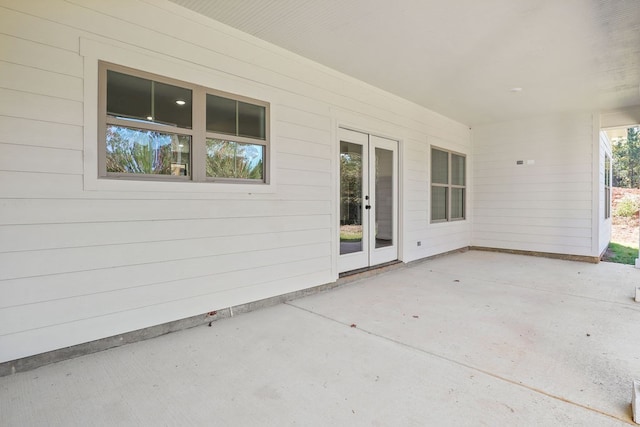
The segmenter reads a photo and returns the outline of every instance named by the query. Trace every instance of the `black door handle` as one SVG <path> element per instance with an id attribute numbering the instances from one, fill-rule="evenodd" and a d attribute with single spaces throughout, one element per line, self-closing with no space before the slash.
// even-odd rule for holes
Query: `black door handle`
<path id="1" fill-rule="evenodd" d="M 366 205 L 365 208 L 366 209 L 371 209 L 371 206 L 370 205 Z"/>

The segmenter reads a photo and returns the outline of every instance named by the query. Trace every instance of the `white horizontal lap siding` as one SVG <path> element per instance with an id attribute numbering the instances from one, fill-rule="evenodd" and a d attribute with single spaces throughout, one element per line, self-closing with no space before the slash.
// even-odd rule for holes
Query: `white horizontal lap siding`
<path id="1" fill-rule="evenodd" d="M 424 232 L 428 223 L 428 182 L 427 175 L 428 147 L 425 136 L 415 135 L 406 140 L 404 147 L 403 178 L 404 178 L 402 195 L 404 201 L 403 216 L 404 246 L 404 260 L 408 261 L 419 258 L 419 254 L 415 253 L 416 242 Z"/>
<path id="2" fill-rule="evenodd" d="M 56 224 L 60 223 L 125 221 L 174 220 L 220 218 L 244 218 L 249 219 L 267 216 L 279 216 L 284 217 L 300 215 L 310 215 L 328 213 L 329 201 L 249 200 L 234 200 L 225 203 L 224 199 L 220 200 L 190 200 L 186 199 L 166 200 L 112 200 L 70 199 L 66 200 L 52 199 L 6 199 L 1 201 L 4 209 L 0 210 L 0 225 L 35 224 Z"/>
<path id="3" fill-rule="evenodd" d="M 592 256 L 593 184 L 593 124 L 591 114 L 574 114 L 479 126 L 473 129 L 474 152 L 478 153 L 474 162 L 474 225 L 472 235 L 473 246 Z"/>
<path id="4" fill-rule="evenodd" d="M 46 147 L 28 146 L 12 144 L 0 143 L 0 152 L 3 154 L 0 158 L 0 171 L 7 172 L 13 171 L 20 172 L 27 172 L 51 174 L 76 175 L 81 175 L 83 171 L 82 164 L 82 152 L 77 150 L 59 149 L 54 149 Z"/>
<path id="5" fill-rule="evenodd" d="M 334 281 L 336 219 L 334 214 L 336 183 L 335 110 L 364 117 L 386 135 L 402 139 L 405 169 L 401 171 L 406 230 L 403 241 L 415 244 L 412 236 L 429 237 L 428 177 L 429 139 L 442 139 L 444 147 L 470 154 L 468 128 L 454 121 L 195 14 L 163 0 L 105 2 L 94 0 L 0 0 L 0 235 L 0 362 L 80 343 Z M 82 48 L 87 42 L 115 48 L 126 62 L 141 56 L 157 67 L 145 71 L 271 102 L 272 191 L 257 193 L 245 191 L 215 191 L 186 183 L 183 191 L 144 191 L 137 182 L 131 187 L 85 191 L 87 145 L 84 130 L 96 117 L 84 117 L 87 83 Z M 447 249 L 451 245 L 467 246 L 466 223 L 433 230 L 430 251 L 407 251 L 407 261 Z"/>
<path id="6" fill-rule="evenodd" d="M 39 42 L 23 39 L 19 33 L 15 36 L 10 36 L 6 34 L 0 34 L 0 50 L 4 61 L 11 64 L 15 64 L 24 67 L 30 67 L 36 70 L 43 70 L 57 73 L 61 75 L 82 78 L 82 58 L 78 56 L 76 47 L 72 50 L 68 50 Z M 5 25 L 2 29 L 6 29 Z"/>
<path id="7" fill-rule="evenodd" d="M 0 173 L 4 179 L 0 185 L 0 196 L 11 197 L 28 197 L 29 191 L 35 188 L 44 189 L 51 196 L 62 187 L 45 184 L 50 181 L 66 184 L 75 191 L 80 190 L 81 181 L 77 179 L 82 173 L 82 126 L 83 122 L 82 105 L 83 97 L 81 71 L 81 60 L 70 60 L 71 52 L 62 49 L 48 48 L 70 62 L 64 66 L 48 65 L 38 55 L 42 55 L 55 63 L 54 56 L 45 54 L 43 45 L 5 35 L 0 40 L 0 45 L 6 47 L 0 56 L 0 149 Z M 24 51 L 18 52 L 13 45 L 14 41 Z"/>
<path id="8" fill-rule="evenodd" d="M 44 147 L 52 149 L 71 150 L 81 151 L 83 143 L 81 126 L 56 123 L 44 120 L 34 120 L 26 118 L 21 118 L 13 116 L 0 116 L 0 142 L 7 144 L 30 146 Z"/>
<path id="9" fill-rule="evenodd" d="M 331 121 L 326 110 L 326 115 L 304 111 L 287 106 L 277 109 L 276 116 L 276 133 L 273 144 L 277 152 L 277 162 L 276 179 L 285 192 L 298 191 L 300 197 L 306 197 L 310 200 L 318 200 L 318 189 L 324 189 L 322 200 L 329 202 L 331 197 L 330 190 L 332 186 L 331 177 L 332 163 L 331 152 Z M 313 190 L 307 192 L 308 188 Z"/>
<path id="10" fill-rule="evenodd" d="M 259 216 L 248 221 L 244 218 L 176 219 L 132 222 L 128 221 L 74 223 L 5 225 L 0 227 L 0 253 L 11 252 L 20 252 L 32 250 L 51 250 L 71 248 L 80 248 L 110 245 L 203 239 L 231 236 L 247 236 L 267 233 L 288 232 L 330 228 L 330 219 L 329 214 L 289 215 L 285 224 L 280 216 Z"/>
<path id="11" fill-rule="evenodd" d="M 288 262 L 287 269 L 278 264 L 265 266 L 259 266 L 226 272 L 222 272 L 209 276 L 189 278 L 183 278 L 178 281 L 166 281 L 146 286 L 130 287 L 116 291 L 89 294 L 70 298 L 51 300 L 33 304 L 3 308 L 4 321 L 0 326 L 0 336 L 7 335 L 18 331 L 46 327 L 52 324 L 60 324 L 125 311 L 196 297 L 208 298 L 213 302 L 216 293 L 255 286 L 267 282 L 273 282 L 298 276 L 311 272 L 318 272 L 324 270 L 328 255 L 324 256 Z M 69 310 L 69 302 L 75 302 L 73 311 Z M 212 303 L 211 310 L 220 308 Z"/>
<path id="12" fill-rule="evenodd" d="M 180 239 L 142 243 L 35 251 L 11 252 L 0 254 L 0 259 L 5 266 L 0 275 L 0 280 L 4 280 L 23 277 L 41 276 L 78 271 L 80 265 L 83 270 L 94 270 L 117 267 L 124 265 L 148 264 L 227 254 L 236 254 L 238 263 L 247 266 L 242 256 L 249 251 L 263 251 L 283 247 L 300 248 L 312 243 L 320 243 L 327 240 L 329 231 L 326 227 L 313 230 L 266 232 L 244 235 L 234 235 L 208 238 Z"/>
<path id="13" fill-rule="evenodd" d="M 302 245 L 288 246 L 266 250 L 247 250 L 242 264 L 237 263 L 237 253 L 227 253 L 196 257 L 185 259 L 177 257 L 169 261 L 127 265 L 102 269 L 78 271 L 52 275 L 25 277 L 0 281 L 0 290 L 11 291 L 11 297 L 1 300 L 0 307 L 8 308 L 31 304 L 35 308 L 42 302 L 84 297 L 95 294 L 120 292 L 135 288 L 145 288 L 152 291 L 154 287 L 170 283 L 179 284 L 185 280 L 203 280 L 213 286 L 222 281 L 227 281 L 228 277 L 259 268 L 280 268 L 285 275 L 288 269 L 281 269 L 283 264 L 324 258 L 327 251 L 327 242 L 310 242 Z"/>
<path id="14" fill-rule="evenodd" d="M 90 341 L 98 338 L 111 336 L 167 322 L 167 312 L 179 319 L 191 316 L 195 313 L 205 313 L 220 307 L 234 306 L 239 301 L 267 298 L 274 292 L 281 294 L 298 290 L 301 283 L 320 283 L 326 275 L 324 269 L 317 271 L 307 269 L 305 273 L 285 279 L 278 279 L 273 282 L 263 282 L 259 284 L 222 291 L 212 295 L 199 295 L 189 296 L 177 301 L 147 305 L 140 308 L 97 316 L 93 315 L 89 317 L 65 323 L 50 323 L 45 327 L 23 330 L 16 333 L 1 336 L 0 360 L 11 360 L 40 353 L 46 349 L 55 349 Z"/>
<path id="15" fill-rule="evenodd" d="M 405 183 L 403 195 L 406 199 L 404 220 L 405 242 L 404 261 L 410 261 L 470 246 L 471 218 L 471 210 L 472 154 L 468 128 L 465 136 L 456 132 L 451 132 L 449 137 L 444 138 L 431 134 L 427 134 L 421 139 L 412 139 L 407 142 L 405 169 Z M 430 155 L 432 147 L 438 148 L 458 153 L 464 154 L 466 158 L 466 218 L 462 220 L 456 220 L 444 223 L 431 223 L 431 203 L 430 199 L 431 189 L 431 176 Z"/>

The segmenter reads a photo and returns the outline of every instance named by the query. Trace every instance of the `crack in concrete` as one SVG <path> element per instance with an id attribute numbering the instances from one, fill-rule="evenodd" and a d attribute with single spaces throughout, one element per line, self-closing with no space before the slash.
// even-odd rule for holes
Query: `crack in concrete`
<path id="1" fill-rule="evenodd" d="M 483 374 L 487 376 L 491 377 L 542 395 L 584 409 L 630 425 L 638 425 L 629 419 L 625 419 L 598 409 L 587 406 L 547 392 L 529 385 L 516 381 L 465 363 L 403 342 L 362 328 L 358 325 L 357 329 L 371 336 L 396 344 L 414 351 L 434 357 Z M 284 303 L 284 304 L 313 315 L 347 327 L 352 328 L 351 324 L 345 323 L 321 313 L 294 304 L 292 300 Z"/>

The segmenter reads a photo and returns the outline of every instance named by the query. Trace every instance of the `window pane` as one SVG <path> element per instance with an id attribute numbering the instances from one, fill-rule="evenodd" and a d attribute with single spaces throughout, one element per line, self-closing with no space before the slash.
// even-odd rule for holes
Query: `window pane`
<path id="1" fill-rule="evenodd" d="M 146 174 L 163 175 L 190 176 L 190 150 L 191 140 L 190 136 L 135 129 L 125 127 L 109 125 L 107 129 L 106 142 L 106 172 L 115 173 Z"/>
<path id="2" fill-rule="evenodd" d="M 357 252 L 361 252 L 363 248 L 362 207 L 362 159 L 363 147 L 362 145 L 341 141 L 340 144 L 340 255 Z"/>
<path id="3" fill-rule="evenodd" d="M 451 154 L 451 180 L 453 185 L 465 185 L 465 157 L 454 154 Z"/>
<path id="4" fill-rule="evenodd" d="M 448 153 L 437 149 L 432 149 L 431 154 L 432 180 L 433 183 L 448 184 Z"/>
<path id="5" fill-rule="evenodd" d="M 207 131 L 233 135 L 237 135 L 236 122 L 236 107 L 237 101 L 230 99 L 208 94 L 206 98 L 206 127 Z"/>
<path id="6" fill-rule="evenodd" d="M 260 145 L 238 143 L 233 141 L 207 138 L 206 143 L 207 158 L 206 173 L 208 177 L 264 180 L 263 161 L 264 163 L 264 146 Z"/>
<path id="7" fill-rule="evenodd" d="M 184 88 L 107 70 L 107 114 L 114 116 L 139 120 L 152 121 L 190 129 L 192 125 L 192 91 Z"/>
<path id="8" fill-rule="evenodd" d="M 157 82 L 153 82 L 154 102 L 153 121 L 176 126 L 183 128 L 192 128 L 192 90 Z"/>
<path id="9" fill-rule="evenodd" d="M 252 137 L 265 140 L 265 107 L 255 105 L 242 102 L 238 102 L 238 135 L 243 136 Z"/>
<path id="10" fill-rule="evenodd" d="M 375 231 L 375 247 L 379 248 L 393 245 L 393 159 L 393 151 L 380 148 L 375 148 L 375 213 L 376 224 Z"/>
<path id="11" fill-rule="evenodd" d="M 447 201 L 448 187 L 443 187 L 431 186 L 431 217 L 432 221 L 447 220 Z"/>
<path id="12" fill-rule="evenodd" d="M 107 73 L 107 114 L 114 116 L 146 120 L 151 114 L 152 85 L 150 80 L 132 76 L 108 70 Z"/>
<path id="13" fill-rule="evenodd" d="M 465 189 L 461 188 L 451 188 L 451 219 L 463 219 L 465 216 Z"/>

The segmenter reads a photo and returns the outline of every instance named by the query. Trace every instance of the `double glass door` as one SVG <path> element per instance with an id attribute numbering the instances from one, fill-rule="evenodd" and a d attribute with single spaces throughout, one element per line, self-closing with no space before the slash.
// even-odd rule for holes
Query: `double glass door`
<path id="1" fill-rule="evenodd" d="M 339 128 L 340 146 L 340 244 L 339 271 L 344 272 L 392 261 L 398 259 L 398 242 L 397 159 L 397 141 L 363 133 Z"/>

